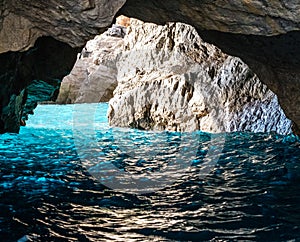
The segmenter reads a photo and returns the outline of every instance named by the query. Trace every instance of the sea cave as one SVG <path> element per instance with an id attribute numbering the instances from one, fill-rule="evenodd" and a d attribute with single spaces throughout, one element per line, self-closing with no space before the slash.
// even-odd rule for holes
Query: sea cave
<path id="1" fill-rule="evenodd" d="M 179 0 L 161 2 L 156 0 L 84 0 L 56 1 L 2 0 L 0 4 L 0 233 L 1 241 L 271 241 L 300 241 L 300 165 L 300 52 L 300 5 L 291 1 L 235 0 L 228 1 L 218 0 L 211 1 Z"/>

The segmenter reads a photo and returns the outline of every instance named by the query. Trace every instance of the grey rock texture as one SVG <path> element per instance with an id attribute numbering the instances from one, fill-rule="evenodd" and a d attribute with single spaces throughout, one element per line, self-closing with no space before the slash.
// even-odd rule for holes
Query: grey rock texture
<path id="1" fill-rule="evenodd" d="M 242 131 L 265 132 L 274 131 L 283 134 L 291 133 L 291 123 L 286 117 L 278 103 L 276 95 L 267 88 L 241 59 L 226 55 L 221 50 L 210 44 L 204 42 L 193 27 L 180 23 L 170 23 L 164 26 L 141 22 L 133 19 L 125 39 L 124 49 L 117 64 L 118 72 L 118 86 L 111 101 L 108 116 L 110 124 L 114 126 L 131 127 L 158 130 L 187 131 L 200 130 L 212 132 L 223 132 Z"/>
<path id="2" fill-rule="evenodd" d="M 79 47 L 84 45 L 86 41 L 100 32 L 105 30 L 111 24 L 116 13 L 125 2 L 125 0 L 116 0 L 112 1 L 104 0 L 80 0 L 64 1 L 50 0 L 46 1 L 32 0 L 12 0 L 4 1 L 0 6 L 0 53 L 8 51 L 15 51 L 26 50 L 33 46 L 37 38 L 41 36 L 51 36 L 60 41 L 67 43 L 73 47 Z"/>
<path id="3" fill-rule="evenodd" d="M 116 60 L 118 55 L 122 50 L 123 42 L 123 38 L 126 32 L 126 28 L 120 25 L 114 25 L 104 33 L 96 36 L 93 40 L 88 41 L 76 62 L 70 74 L 63 79 L 56 102 L 61 104 L 72 103 L 84 103 L 107 102 L 112 98 L 113 92 L 117 85 L 117 73 Z"/>
<path id="4" fill-rule="evenodd" d="M 298 2 L 286 0 L 274 0 L 270 1 L 260 0 L 203 0 L 199 1 L 191 0 L 184 0 L 164 1 L 150 0 L 146 1 L 142 0 L 127 0 L 120 13 L 130 17 L 134 17 L 140 19 L 151 22 L 164 23 L 170 21 L 181 21 L 192 25 L 198 29 L 213 30 L 224 32 L 239 34 L 265 35 L 273 35 L 287 33 L 291 31 L 299 30 L 300 15 L 299 17 L 300 6 Z"/>
<path id="5" fill-rule="evenodd" d="M 1 0 L 0 5 L 0 53 L 15 51 L 18 57 L 17 51 L 23 51 L 28 50 L 39 36 L 51 36 L 74 47 L 84 46 L 87 40 L 99 33 L 104 31 L 106 27 L 110 25 L 116 13 L 134 17 L 147 21 L 161 23 L 178 21 L 190 24 L 195 27 L 205 41 L 215 44 L 228 54 L 241 57 L 268 87 L 276 93 L 283 108 L 288 117 L 294 121 L 294 127 L 299 133 L 300 121 L 300 47 L 300 6 L 296 1 L 280 0 L 271 1 L 259 0 L 203 0 L 199 1 L 189 0 L 160 1 L 154 0 L 118 0 L 114 1 L 102 0 L 83 0 L 67 1 L 50 0 L 46 1 L 32 0 Z M 9 80 L 6 78 L 5 84 L 0 86 L 0 93 L 6 93 L 0 101 L 0 117 L 3 108 L 7 105 L 12 95 L 18 95 L 30 82 L 7 72 L 5 75 L 10 75 Z M 15 64 L 20 69 L 26 69 L 26 63 L 15 58 Z M 3 130 L 3 121 L 0 120 L 0 132 L 17 130 Z M 55 69 L 54 65 L 48 67 Z M 48 58 L 44 54 L 42 58 Z"/>
<path id="6" fill-rule="evenodd" d="M 142 0 L 117 0 L 113 1 L 103 0 L 80 0 L 66 1 L 50 0 L 46 1 L 32 0 L 25 0 L 21 1 L 15 0 L 2 0 L 0 7 L 0 34 L 1 42 L 0 53 L 10 50 L 23 50 L 27 49 L 34 44 L 35 40 L 40 36 L 50 36 L 54 37 L 58 40 L 68 43 L 72 46 L 82 46 L 92 36 L 98 34 L 99 30 L 103 30 L 111 24 L 115 15 L 122 6 L 121 13 L 148 21 L 164 23 L 170 21 L 181 21 L 194 25 L 197 29 L 214 30 L 232 33 L 259 35 L 271 35 L 287 33 L 291 31 L 299 30 L 299 24 L 300 19 L 299 14 L 300 9 L 299 4 L 292 1 L 282 1 L 277 0 L 273 1 L 255 0 L 232 0 L 228 1 L 220 0 L 208 1 L 176 0 L 172 1 Z M 11 31 L 11 27 L 14 27 L 14 31 Z"/>
<path id="7" fill-rule="evenodd" d="M 127 0 L 119 13 L 146 21 L 162 24 L 171 21 L 178 21 L 190 24 L 196 28 L 204 40 L 217 46 L 226 53 L 231 55 L 240 57 L 244 62 L 248 64 L 251 68 L 268 87 L 278 95 L 279 101 L 287 116 L 294 121 L 294 131 L 300 135 L 300 38 L 300 7 L 299 2 L 283 0 L 268 1 L 262 0 L 229 0 L 231 1 L 217 0 L 211 1 L 205 0 L 201 1 L 185 0 L 164 1 L 148 0 L 150 1 L 136 0 Z"/>

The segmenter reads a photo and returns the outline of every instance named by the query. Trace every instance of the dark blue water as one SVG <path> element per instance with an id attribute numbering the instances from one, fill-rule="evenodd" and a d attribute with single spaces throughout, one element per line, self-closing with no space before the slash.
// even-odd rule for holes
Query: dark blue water
<path id="1" fill-rule="evenodd" d="M 125 129 L 113 129 L 108 127 L 106 117 L 107 104 L 99 104 L 93 123 L 95 131 L 95 139 L 92 144 L 83 136 L 73 135 L 81 121 L 72 122 L 75 105 L 58 106 L 50 105 L 39 106 L 19 135 L 15 134 L 5 134 L 0 137 L 0 241 L 203 241 L 300 241 L 300 142 L 293 136 L 281 136 L 274 134 L 237 133 L 213 136 L 199 132 L 185 134 L 166 132 L 148 132 Z M 115 173 L 106 172 L 97 177 L 93 171 L 95 167 L 100 171 L 110 164 L 121 172 L 118 179 L 114 177 Z M 135 190 L 133 184 L 140 185 L 142 181 L 150 182 L 151 189 L 146 194 L 140 187 Z M 94 111 L 95 105 L 84 105 L 86 111 Z M 90 126 L 89 122 L 83 121 L 82 128 Z M 135 183 L 131 183 L 128 174 L 135 179 Z M 155 184 L 155 176 L 159 180 L 160 184 Z M 205 170 L 203 164 L 210 168 Z"/>

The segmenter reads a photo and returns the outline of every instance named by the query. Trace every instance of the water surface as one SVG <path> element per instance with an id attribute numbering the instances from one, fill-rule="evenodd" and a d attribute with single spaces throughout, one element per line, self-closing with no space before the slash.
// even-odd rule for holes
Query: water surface
<path id="1" fill-rule="evenodd" d="M 99 104 L 93 126 L 97 147 L 92 147 L 91 154 L 78 155 L 78 144 L 74 143 L 73 126 L 73 111 L 76 105 L 48 105 L 38 106 L 26 127 L 22 127 L 20 134 L 5 134 L 0 137 L 0 241 L 75 241 L 246 241 L 300 241 L 300 148 L 299 140 L 292 136 L 281 136 L 274 134 L 235 133 L 226 135 L 226 141 L 216 162 L 207 176 L 200 176 L 203 162 L 212 146 L 210 134 L 198 132 L 183 134 L 167 132 L 158 133 L 108 127 L 106 116 L 107 104 Z M 169 171 L 176 178 L 159 190 L 146 194 L 126 193 L 108 188 L 88 171 L 89 167 L 85 162 L 93 159 L 95 152 L 106 164 L 112 164 L 125 174 L 150 174 L 166 169 L 179 159 L 187 163 L 185 173 Z M 85 105 L 86 110 L 94 110 L 95 105 Z M 90 143 L 86 143 L 81 147 L 86 147 Z M 191 139 L 191 144 L 186 143 Z"/>

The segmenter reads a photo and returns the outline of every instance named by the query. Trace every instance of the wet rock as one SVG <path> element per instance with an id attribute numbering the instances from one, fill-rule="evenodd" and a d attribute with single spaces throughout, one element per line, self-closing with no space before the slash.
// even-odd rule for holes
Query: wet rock
<path id="1" fill-rule="evenodd" d="M 19 95 L 13 94 L 10 98 L 9 103 L 3 108 L 1 118 L 1 124 L 4 131 L 17 132 L 19 131 L 19 128 L 22 121 L 21 120 L 23 112 L 23 108 L 25 104 L 26 97 L 25 96 L 25 91 L 23 90 Z"/>
<path id="2" fill-rule="evenodd" d="M 25 89 L 26 91 L 27 97 L 25 105 L 23 111 L 22 115 L 22 119 L 23 121 L 28 119 L 28 115 L 30 114 L 34 114 L 33 110 L 35 109 L 38 103 L 42 103 L 54 101 L 57 97 L 58 91 L 60 84 L 60 80 L 56 80 L 56 84 L 54 80 L 53 79 L 53 83 L 50 84 L 46 82 L 39 80 L 35 80 Z"/>

